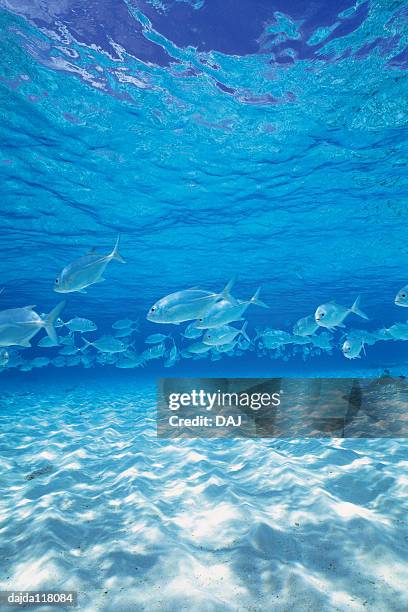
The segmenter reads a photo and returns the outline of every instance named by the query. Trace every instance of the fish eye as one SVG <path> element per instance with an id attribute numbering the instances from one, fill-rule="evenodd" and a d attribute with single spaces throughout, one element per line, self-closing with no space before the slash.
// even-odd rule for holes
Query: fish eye
<path id="1" fill-rule="evenodd" d="M 325 315 L 324 311 L 323 313 L 322 311 L 320 314 L 321 317 L 324 317 Z"/>
<path id="2" fill-rule="evenodd" d="M 154 312 L 156 309 L 156 307 L 154 306 L 151 307 L 151 312 Z"/>
<path id="3" fill-rule="evenodd" d="M 401 295 L 402 298 L 405 298 L 406 296 L 405 292 L 404 294 L 403 292 Z"/>
<path id="4" fill-rule="evenodd" d="M 57 277 L 55 280 L 55 284 L 59 284 L 59 280 Z"/>

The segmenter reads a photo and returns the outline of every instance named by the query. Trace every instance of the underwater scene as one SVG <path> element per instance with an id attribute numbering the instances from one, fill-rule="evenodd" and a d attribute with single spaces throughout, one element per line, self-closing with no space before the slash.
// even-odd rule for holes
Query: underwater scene
<path id="1" fill-rule="evenodd" d="M 408 1 L 391 0 L 0 0 L 0 180 L 0 610 L 54 610 L 75 608 L 85 612 L 159 611 L 404 612 L 408 609 L 408 436 L 395 426 L 385 439 L 376 424 L 369 435 L 295 436 L 209 439 L 192 437 L 161 438 L 157 434 L 157 388 L 159 379 L 252 378 L 377 380 L 394 397 L 393 406 L 406 421 L 408 362 L 408 170 Z M 4 594 L 26 592 L 75 592 L 75 604 L 52 600 L 28 603 Z M 307 393 L 300 400 L 308 412 Z"/>

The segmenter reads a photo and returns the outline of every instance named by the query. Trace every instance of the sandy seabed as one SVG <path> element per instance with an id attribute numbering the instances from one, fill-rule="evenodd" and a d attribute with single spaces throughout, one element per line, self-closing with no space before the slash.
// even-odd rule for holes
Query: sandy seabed
<path id="1" fill-rule="evenodd" d="M 366 439 L 252 440 L 157 440 L 155 425 L 155 384 L 115 380 L 71 382 L 68 375 L 64 383 L 3 384 L 0 409 L 0 590 L 77 590 L 80 611 L 236 611 L 406 611 L 408 607 L 408 441 Z"/>

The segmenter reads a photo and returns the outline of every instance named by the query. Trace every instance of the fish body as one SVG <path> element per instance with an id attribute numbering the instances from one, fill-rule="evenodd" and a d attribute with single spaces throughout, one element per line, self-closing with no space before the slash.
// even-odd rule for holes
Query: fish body
<path id="1" fill-rule="evenodd" d="M 64 325 L 72 332 L 77 332 L 84 333 L 93 331 L 97 330 L 96 324 L 92 321 L 88 319 L 80 317 L 75 317 L 68 322 Z"/>
<path id="2" fill-rule="evenodd" d="M 291 335 L 287 332 L 283 330 L 273 329 L 268 329 L 257 333 L 257 339 L 261 339 L 264 347 L 268 349 L 273 349 L 281 347 L 283 345 L 292 343 L 294 341 Z"/>
<path id="3" fill-rule="evenodd" d="M 103 274 L 110 261 L 115 260 L 125 264 L 125 261 L 119 253 L 119 245 L 120 237 L 118 236 L 114 249 L 109 255 L 101 255 L 92 252 L 75 260 L 64 268 L 55 280 L 54 291 L 59 293 L 82 292 L 91 285 L 105 281 Z"/>
<path id="4" fill-rule="evenodd" d="M 148 344 L 157 344 L 163 342 L 168 338 L 170 338 L 170 335 L 160 334 L 162 333 L 158 333 L 156 334 L 152 334 L 147 337 L 146 336 L 145 343 Z"/>
<path id="5" fill-rule="evenodd" d="M 70 345 L 66 345 L 61 348 L 59 352 L 59 355 L 68 356 L 76 355 L 80 350 L 78 347 Z"/>
<path id="6" fill-rule="evenodd" d="M 387 331 L 390 336 L 395 340 L 408 340 L 408 323 L 397 323 L 393 325 L 387 330 Z"/>
<path id="7" fill-rule="evenodd" d="M 47 336 L 43 336 L 37 344 L 38 347 L 47 348 L 57 346 L 57 345 L 52 339 Z"/>
<path id="8" fill-rule="evenodd" d="M 35 368 L 40 368 L 48 366 L 51 360 L 45 357 L 35 357 L 31 362 L 31 366 Z"/>
<path id="9" fill-rule="evenodd" d="M 246 301 L 233 303 L 227 299 L 223 299 L 213 304 L 205 316 L 201 318 L 199 318 L 195 325 L 197 329 L 210 329 L 219 327 L 233 322 L 242 320 L 243 315 L 250 305 L 256 305 L 268 308 L 266 304 L 259 299 L 260 288 L 258 288 L 253 297 Z"/>
<path id="10" fill-rule="evenodd" d="M 342 351 L 344 356 L 349 359 L 355 359 L 361 357 L 361 353 L 364 349 L 364 343 L 361 338 L 354 337 L 356 338 L 350 338 L 345 341 L 342 346 Z"/>
<path id="11" fill-rule="evenodd" d="M 187 350 L 191 353 L 197 355 L 203 354 L 211 350 L 211 346 L 202 342 L 197 342 L 187 347 Z"/>
<path id="12" fill-rule="evenodd" d="M 144 350 L 141 354 L 142 357 L 146 360 L 156 359 L 162 357 L 164 354 L 166 350 L 164 343 L 159 343 L 161 344 L 156 344 Z"/>
<path id="13" fill-rule="evenodd" d="M 0 346 L 15 346 L 31 347 L 30 341 L 43 327 L 52 341 L 58 344 L 58 339 L 55 330 L 54 323 L 65 305 L 65 301 L 61 303 L 53 309 L 49 315 L 43 318 L 33 310 L 34 306 L 4 310 L 0 312 Z"/>
<path id="14" fill-rule="evenodd" d="M 293 328 L 293 334 L 299 336 L 303 337 L 312 335 L 319 329 L 319 325 L 316 321 L 314 315 L 309 315 L 298 320 L 295 324 Z"/>
<path id="15" fill-rule="evenodd" d="M 115 331 L 115 338 L 123 338 L 128 337 L 133 334 L 134 330 L 135 331 L 133 327 L 129 327 L 131 328 L 127 328 Z"/>
<path id="16" fill-rule="evenodd" d="M 205 316 L 213 305 L 218 301 L 222 299 L 230 300 L 236 304 L 236 300 L 229 294 L 232 287 L 233 281 L 230 281 L 220 294 L 194 288 L 173 293 L 161 299 L 152 306 L 147 315 L 147 319 L 152 322 L 166 324 L 179 324 L 188 321 L 198 319 Z"/>
<path id="17" fill-rule="evenodd" d="M 337 327 L 344 327 L 343 322 L 349 314 L 353 313 L 367 320 L 369 319 L 366 314 L 359 308 L 360 302 L 360 297 L 358 297 L 350 308 L 345 307 L 334 302 L 330 302 L 319 306 L 316 310 L 315 315 L 315 320 L 318 325 L 330 329 Z"/>
<path id="18" fill-rule="evenodd" d="M 194 321 L 188 325 L 184 331 L 185 332 L 181 335 L 185 338 L 188 339 L 196 339 L 200 337 L 204 330 L 197 328 L 196 323 L 197 325 L 197 321 Z"/>
<path id="19" fill-rule="evenodd" d="M 248 322 L 245 322 L 241 330 L 239 330 L 233 327 L 227 325 L 217 328 L 208 330 L 203 337 L 203 343 L 211 346 L 215 346 L 228 345 L 232 344 L 239 335 L 241 335 L 248 341 L 250 341 L 245 331 Z"/>
<path id="20" fill-rule="evenodd" d="M 111 336 L 106 335 L 93 342 L 90 342 L 84 338 L 84 345 L 82 350 L 91 346 L 97 349 L 101 353 L 111 354 L 123 352 L 127 350 L 127 346 L 120 340 L 115 338 Z"/>
<path id="21" fill-rule="evenodd" d="M 131 328 L 134 324 L 138 323 L 126 318 L 118 320 L 112 324 L 112 328 L 115 330 L 121 330 Z"/>

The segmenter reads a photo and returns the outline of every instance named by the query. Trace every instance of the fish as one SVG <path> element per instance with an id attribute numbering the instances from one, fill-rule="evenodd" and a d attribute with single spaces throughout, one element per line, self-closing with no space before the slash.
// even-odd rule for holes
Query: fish
<path id="1" fill-rule="evenodd" d="M 405 285 L 397 294 L 394 301 L 395 305 L 397 305 L 403 307 L 408 307 L 408 285 Z"/>
<path id="2" fill-rule="evenodd" d="M 88 341 L 86 338 L 83 338 L 84 344 L 81 350 L 83 350 L 91 346 L 97 349 L 99 352 L 104 353 L 111 354 L 123 352 L 127 350 L 127 346 L 121 341 L 117 339 L 112 336 L 105 335 L 93 342 Z"/>
<path id="3" fill-rule="evenodd" d="M 309 315 L 298 320 L 293 327 L 293 334 L 299 336 L 308 336 L 312 335 L 319 329 L 319 325 L 316 321 L 314 315 Z"/>
<path id="4" fill-rule="evenodd" d="M 63 348 L 59 350 L 59 355 L 68 356 L 76 355 L 81 349 L 77 348 L 79 347 L 74 346 L 66 345 L 68 346 L 63 346 Z"/>
<path id="5" fill-rule="evenodd" d="M 318 335 L 314 335 L 311 340 L 313 344 L 313 346 L 323 350 L 330 350 L 332 347 L 332 338 L 333 338 L 331 333 L 325 333 L 323 332 Z"/>
<path id="6" fill-rule="evenodd" d="M 123 369 L 132 369 L 138 367 L 144 367 L 145 363 L 145 360 L 141 357 L 137 355 L 133 356 L 135 357 L 125 357 L 116 362 L 115 366 L 118 368 Z"/>
<path id="7" fill-rule="evenodd" d="M 144 350 L 141 354 L 142 357 L 146 360 L 156 359 L 162 357 L 164 354 L 166 350 L 165 344 L 163 343 L 159 343 L 161 344 L 156 344 Z"/>
<path id="8" fill-rule="evenodd" d="M 9 352 L 5 350 L 1 350 L 0 353 L 0 367 L 5 367 L 8 363 L 10 359 L 10 357 Z"/>
<path id="9" fill-rule="evenodd" d="M 115 331 L 115 338 L 122 338 L 127 337 L 133 334 L 135 330 L 133 327 L 129 327 L 131 328 L 127 328 Z"/>
<path id="10" fill-rule="evenodd" d="M 204 334 L 203 339 L 203 343 L 212 346 L 231 345 L 237 337 L 237 336 L 241 335 L 249 342 L 251 341 L 246 333 L 247 322 L 246 321 L 240 330 L 233 327 L 227 325 L 217 328 L 209 330 Z"/>
<path id="11" fill-rule="evenodd" d="M 35 357 L 31 362 L 31 366 L 37 368 L 45 367 L 49 365 L 50 361 L 51 360 L 45 357 Z"/>
<path id="12" fill-rule="evenodd" d="M 248 300 L 233 304 L 228 300 L 224 299 L 214 303 L 205 316 L 198 319 L 195 325 L 197 329 L 207 329 L 216 328 L 237 321 L 241 321 L 244 314 L 250 305 L 257 305 L 265 308 L 269 308 L 269 306 L 260 300 L 259 296 L 261 288 L 260 286 L 252 297 Z"/>
<path id="13" fill-rule="evenodd" d="M 51 364 L 55 367 L 60 368 L 65 366 L 65 358 L 62 356 L 58 356 L 51 360 Z"/>
<path id="14" fill-rule="evenodd" d="M 164 341 L 168 338 L 171 338 L 171 335 L 167 335 L 159 333 L 155 333 L 157 334 L 152 334 L 147 337 L 146 336 L 145 343 L 150 344 L 155 344 L 160 343 Z"/>
<path id="15" fill-rule="evenodd" d="M 81 363 L 81 359 L 80 355 L 73 355 L 66 358 L 66 366 L 71 367 L 73 367 L 78 365 Z"/>
<path id="16" fill-rule="evenodd" d="M 54 287 L 54 291 L 58 293 L 66 293 L 75 292 L 86 293 L 85 289 L 90 286 L 104 281 L 103 274 L 110 261 L 115 260 L 121 263 L 127 263 L 119 252 L 120 235 L 118 235 L 114 250 L 108 255 L 101 255 L 91 252 L 75 260 L 64 268 L 55 280 Z"/>
<path id="17" fill-rule="evenodd" d="M 202 335 L 203 331 L 202 329 L 198 329 L 196 326 L 197 321 L 193 321 L 185 329 L 183 334 L 181 334 L 184 338 L 189 339 L 196 339 L 200 337 Z"/>
<path id="18" fill-rule="evenodd" d="M 34 306 L 32 305 L 21 308 L 8 309 L 0 312 L 0 346 L 4 347 L 13 346 L 31 347 L 30 341 L 43 327 L 50 338 L 55 344 L 58 344 L 58 340 L 54 325 L 59 315 L 65 306 L 65 302 L 60 302 L 45 318 L 41 318 L 40 315 L 33 310 Z"/>
<path id="19" fill-rule="evenodd" d="M 343 322 L 350 313 L 354 313 L 364 319 L 369 320 L 368 316 L 359 308 L 360 302 L 360 295 L 350 308 L 345 307 L 337 304 L 333 301 L 319 306 L 316 310 L 315 315 L 315 320 L 318 325 L 330 329 L 337 327 L 344 327 Z"/>
<path id="20" fill-rule="evenodd" d="M 272 349 L 281 347 L 283 345 L 292 343 L 294 341 L 291 335 L 287 332 L 283 330 L 273 329 L 267 329 L 263 331 L 258 331 L 255 340 L 261 339 L 263 346 L 268 349 Z"/>
<path id="21" fill-rule="evenodd" d="M 190 345 L 186 349 L 191 353 L 197 355 L 199 355 L 207 352 L 211 350 L 211 346 L 202 342 L 197 342 Z"/>
<path id="22" fill-rule="evenodd" d="M 360 353 L 364 350 L 364 343 L 361 338 L 352 338 L 348 339 L 343 343 L 342 347 L 342 351 L 344 356 L 349 359 L 355 359 L 361 357 Z"/>
<path id="23" fill-rule="evenodd" d="M 408 340 L 408 323 L 397 323 L 388 328 L 387 330 L 388 334 L 395 340 Z"/>
<path id="24" fill-rule="evenodd" d="M 88 319 L 79 317 L 74 317 L 69 321 L 64 324 L 71 332 L 77 332 L 84 333 L 98 330 L 96 324 L 92 321 Z"/>
<path id="25" fill-rule="evenodd" d="M 123 319 L 121 319 L 116 321 L 112 324 L 112 328 L 116 330 L 121 330 L 126 329 L 131 327 L 135 324 L 137 324 L 137 321 L 133 321 L 127 318 Z"/>
<path id="26" fill-rule="evenodd" d="M 147 320 L 157 323 L 166 324 L 178 324 L 192 320 L 198 319 L 205 316 L 213 305 L 218 301 L 223 299 L 235 304 L 238 302 L 231 296 L 230 292 L 235 280 L 231 280 L 220 294 L 196 288 L 189 289 L 173 293 L 161 299 L 152 306 L 147 314 Z"/>
<path id="27" fill-rule="evenodd" d="M 64 336 L 60 336 L 58 337 L 59 343 L 60 345 L 69 346 L 73 346 L 75 343 L 75 339 L 73 334 L 71 333 Z"/>

